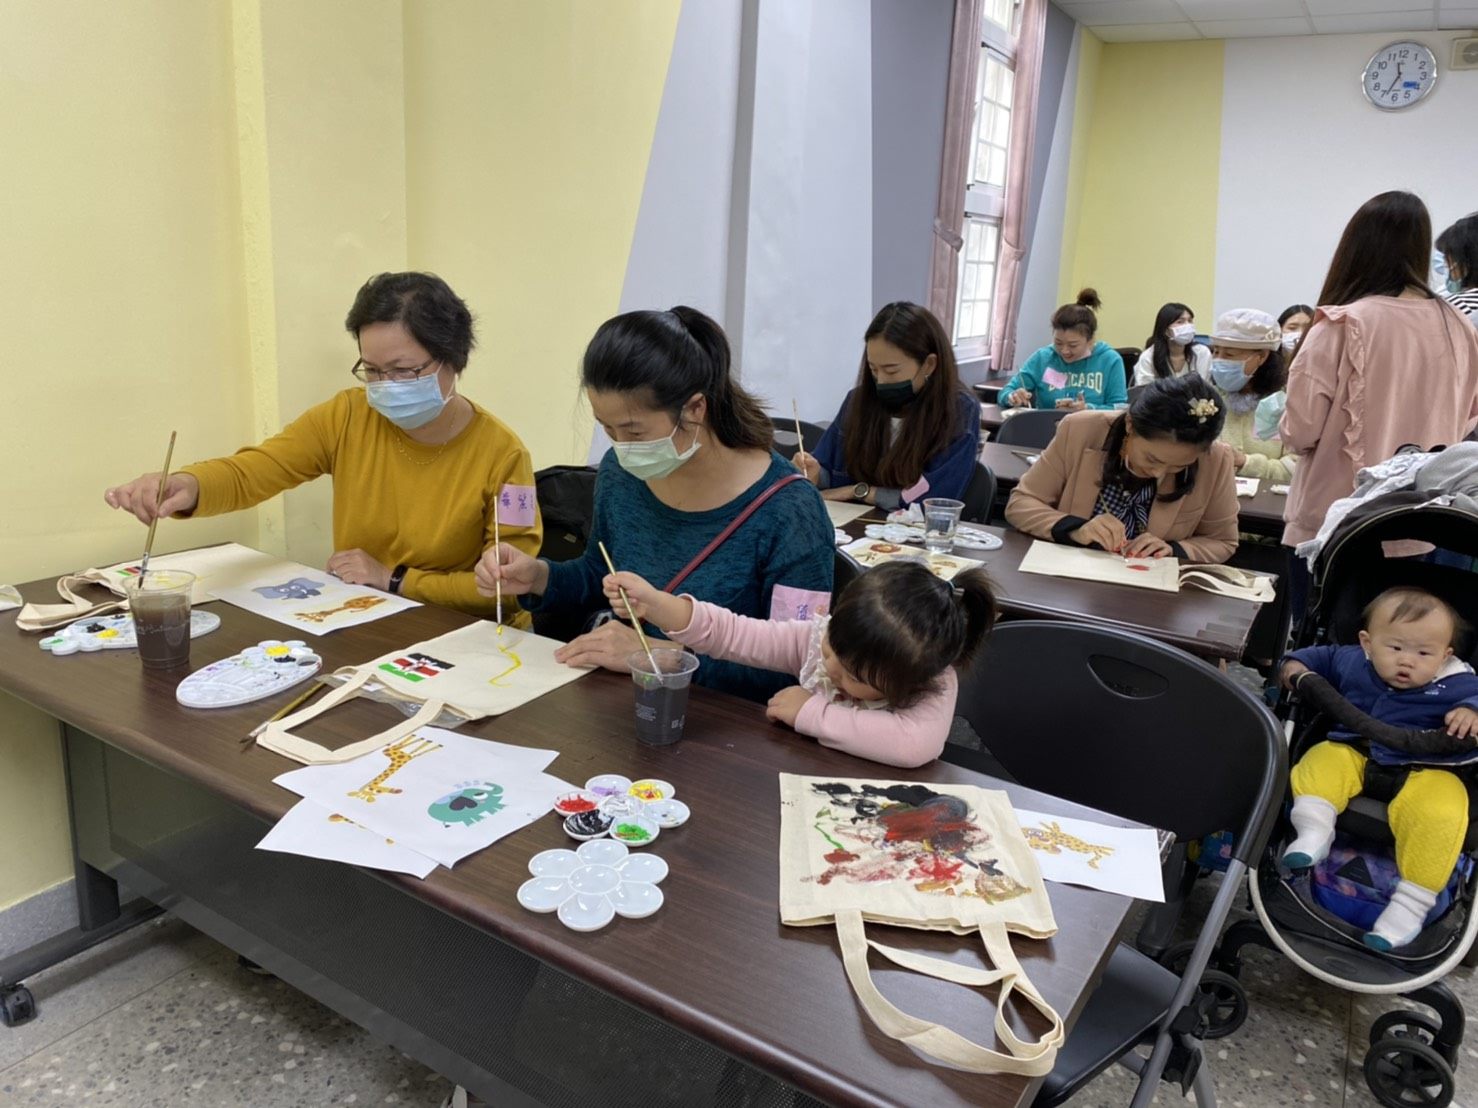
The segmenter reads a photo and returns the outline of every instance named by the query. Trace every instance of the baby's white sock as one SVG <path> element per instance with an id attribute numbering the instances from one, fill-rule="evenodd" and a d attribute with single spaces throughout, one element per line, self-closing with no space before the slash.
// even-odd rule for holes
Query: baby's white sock
<path id="1" fill-rule="evenodd" d="M 1406 946 L 1420 934 L 1427 915 L 1435 904 L 1438 893 L 1402 879 L 1395 889 L 1387 906 L 1377 919 L 1372 929 L 1363 938 L 1368 947 L 1383 952 Z"/>
<path id="2" fill-rule="evenodd" d="M 1283 865 L 1290 869 L 1307 869 L 1327 857 L 1334 838 L 1337 813 L 1333 805 L 1323 798 L 1311 795 L 1295 797 L 1289 818 L 1296 833 L 1294 841 L 1288 846 L 1282 859 Z"/>

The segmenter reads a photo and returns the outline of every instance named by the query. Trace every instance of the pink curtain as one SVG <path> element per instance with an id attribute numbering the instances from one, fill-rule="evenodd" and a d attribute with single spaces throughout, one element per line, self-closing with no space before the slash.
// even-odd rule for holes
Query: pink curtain
<path id="1" fill-rule="evenodd" d="M 929 308 L 940 320 L 952 334 L 958 280 L 959 252 L 962 248 L 966 182 L 970 154 L 971 132 L 980 61 L 983 0 L 956 0 L 953 20 L 940 185 L 935 221 L 930 274 Z"/>
<path id="2" fill-rule="evenodd" d="M 1046 22 L 1047 0 L 1023 0 L 1016 56 L 1008 170 L 991 325 L 991 371 L 1004 371 L 1014 365 L 1015 337 L 1022 290 L 1025 220 L 1029 197 Z"/>

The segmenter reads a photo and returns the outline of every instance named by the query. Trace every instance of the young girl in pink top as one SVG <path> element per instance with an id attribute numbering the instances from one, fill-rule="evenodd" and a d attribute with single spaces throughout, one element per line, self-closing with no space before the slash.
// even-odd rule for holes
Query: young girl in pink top
<path id="1" fill-rule="evenodd" d="M 766 716 L 836 749 L 893 766 L 921 767 L 941 754 L 951 725 L 958 689 L 954 667 L 966 665 L 994 625 L 996 601 L 984 571 L 970 569 L 946 583 L 919 563 L 889 562 L 865 572 L 845 587 L 829 615 L 818 615 L 807 621 L 776 621 L 740 616 L 713 604 L 664 593 L 635 574 L 624 572 L 604 578 L 604 591 L 618 615 L 627 615 L 617 587 L 625 590 L 637 618 L 655 625 L 673 640 L 707 656 L 797 675 L 800 684 L 778 691 L 769 701 Z"/>

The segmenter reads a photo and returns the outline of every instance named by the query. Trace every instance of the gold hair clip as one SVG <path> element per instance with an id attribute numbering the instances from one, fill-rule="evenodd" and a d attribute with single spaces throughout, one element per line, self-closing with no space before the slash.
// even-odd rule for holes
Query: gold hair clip
<path id="1" fill-rule="evenodd" d="M 1203 423 L 1209 418 L 1216 415 L 1219 410 L 1217 403 L 1214 399 L 1206 398 L 1197 398 L 1189 402 L 1188 408 L 1191 415 L 1198 418 L 1198 422 Z"/>

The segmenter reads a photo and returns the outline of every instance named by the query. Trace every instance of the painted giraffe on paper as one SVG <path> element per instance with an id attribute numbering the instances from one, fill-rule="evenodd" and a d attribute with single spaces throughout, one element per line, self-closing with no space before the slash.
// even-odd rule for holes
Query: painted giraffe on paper
<path id="1" fill-rule="evenodd" d="M 352 799 L 362 800 L 372 804 L 377 796 L 402 793 L 400 788 L 387 787 L 384 783 L 414 758 L 441 748 L 439 743 L 412 735 L 385 747 L 381 752 L 389 759 L 388 767 L 364 786 L 347 794 Z"/>

